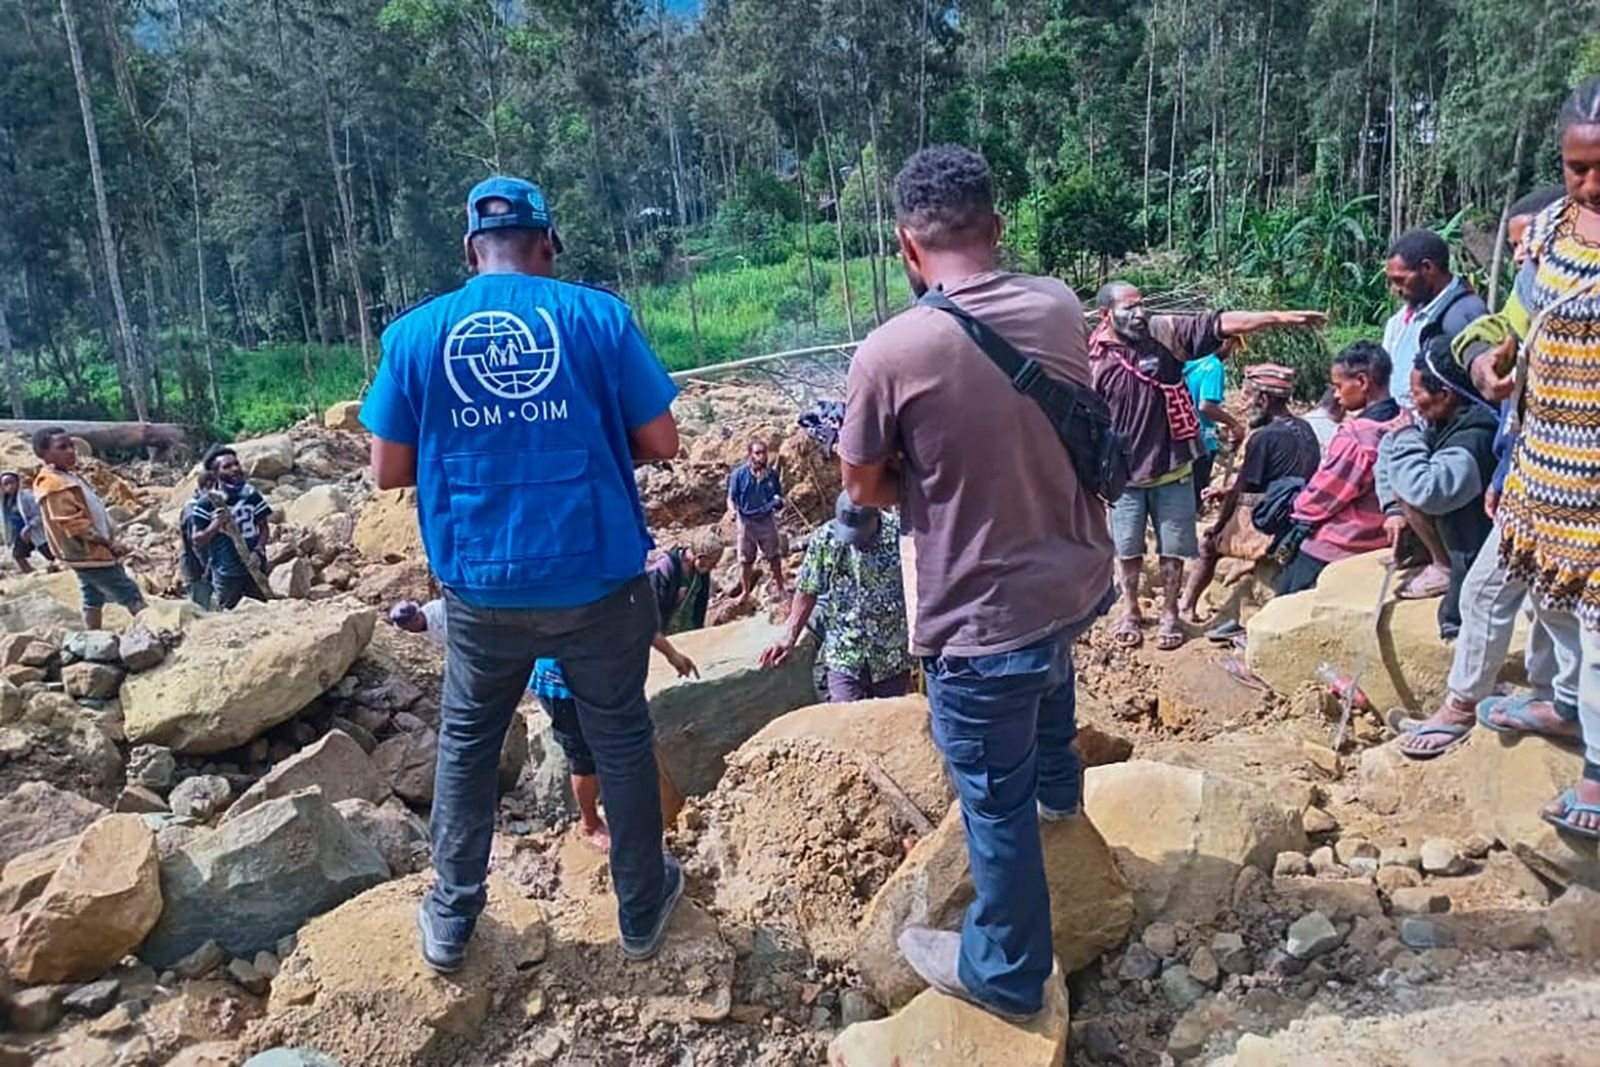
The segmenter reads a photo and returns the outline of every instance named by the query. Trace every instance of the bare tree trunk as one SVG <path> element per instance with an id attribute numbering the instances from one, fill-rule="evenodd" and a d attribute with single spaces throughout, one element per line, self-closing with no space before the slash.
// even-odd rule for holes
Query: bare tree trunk
<path id="1" fill-rule="evenodd" d="M 1380 0 L 1373 0 L 1369 16 L 1369 31 L 1365 57 L 1362 70 L 1362 81 L 1363 115 L 1358 144 L 1356 173 L 1358 195 L 1365 195 L 1367 184 L 1367 158 L 1371 129 L 1372 96 L 1371 91 L 1371 72 L 1376 46 L 1376 32 L 1380 8 Z"/>
<path id="2" fill-rule="evenodd" d="M 1147 88 L 1145 105 L 1143 149 L 1143 169 L 1142 192 L 1143 230 L 1148 235 L 1150 210 L 1150 184 L 1152 149 L 1151 141 L 1153 129 L 1153 94 L 1155 81 L 1154 14 L 1152 12 L 1147 58 Z"/>
<path id="3" fill-rule="evenodd" d="M 1390 140 L 1391 153 L 1390 158 L 1391 192 L 1390 231 L 1391 240 L 1403 231 L 1401 181 L 1403 164 L 1399 129 L 1402 104 L 1398 90 L 1397 42 L 1398 22 L 1398 0 L 1391 0 L 1390 48 L 1390 88 L 1389 92 Z"/>
<path id="4" fill-rule="evenodd" d="M 1489 274 L 1488 303 L 1490 308 L 1498 308 L 1504 250 L 1506 245 L 1511 205 L 1514 201 L 1519 184 L 1525 149 L 1527 126 L 1526 112 L 1519 119 L 1513 150 L 1513 159 L 1507 182 L 1497 228 Z"/>
<path id="5" fill-rule="evenodd" d="M 797 170 L 802 206 L 801 215 L 803 242 L 806 261 L 808 302 L 811 327 L 814 332 L 818 325 L 815 266 L 813 256 L 810 227 L 810 214 L 812 203 L 807 189 L 805 173 L 806 168 L 799 151 L 799 142 L 797 137 L 795 144 L 795 152 L 798 163 Z"/>
<path id="6" fill-rule="evenodd" d="M 693 263 L 681 245 L 688 223 L 684 185 L 682 157 L 676 122 L 676 96 L 667 49 L 665 0 L 658 0 L 657 8 L 661 55 L 661 83 L 667 97 L 667 110 L 665 121 L 673 167 L 672 172 L 678 226 L 680 231 L 678 251 L 684 265 L 696 360 L 703 361 L 703 349 L 699 323 Z"/>
<path id="7" fill-rule="evenodd" d="M 853 303 L 844 234 L 844 212 L 822 99 L 819 76 L 814 67 L 813 76 L 819 120 L 834 206 L 842 292 L 849 339 L 854 341 L 856 336 Z"/>
<path id="8" fill-rule="evenodd" d="M 926 146 L 927 120 L 927 56 L 929 29 L 929 0 L 922 0 L 919 40 L 917 143 L 919 150 Z"/>
<path id="9" fill-rule="evenodd" d="M 186 61 L 184 67 L 185 117 L 185 131 L 188 155 L 196 266 L 198 310 L 207 382 L 207 389 L 214 424 L 221 424 L 222 410 L 209 317 L 203 217 L 196 144 L 194 133 L 194 107 L 193 80 Z M 181 37 L 187 38 L 184 20 L 184 3 L 176 6 Z"/>
<path id="10" fill-rule="evenodd" d="M 879 262 L 879 276 L 882 293 L 882 309 L 880 323 L 889 317 L 889 304 L 887 274 L 889 259 L 889 253 L 886 243 L 886 223 L 884 207 L 885 198 L 883 181 L 884 162 L 880 147 L 875 107 L 869 96 L 867 103 L 870 141 L 874 155 L 872 174 L 876 248 Z"/>
<path id="11" fill-rule="evenodd" d="M 13 418 L 22 419 L 26 417 L 22 383 L 16 363 L 12 336 L 6 312 L 5 290 L 0 289 L 0 360 L 3 360 L 3 368 L 10 408 Z"/>
<path id="12" fill-rule="evenodd" d="M 886 317 L 885 300 L 879 274 L 880 261 L 873 248 L 871 238 L 873 228 L 869 205 L 868 178 L 863 151 L 858 144 L 856 151 L 857 169 L 861 191 L 861 219 L 864 229 L 864 250 L 867 256 L 872 289 L 875 323 L 881 325 Z"/>
<path id="13" fill-rule="evenodd" d="M 348 171 L 350 164 L 339 159 L 330 102 L 325 77 L 321 82 L 325 135 L 330 164 L 333 168 L 349 271 L 355 302 L 365 381 L 370 384 L 375 369 L 372 353 L 372 340 L 369 319 L 370 299 L 361 269 L 358 229 Z"/>
<path id="14" fill-rule="evenodd" d="M 147 379 L 144 373 L 130 319 L 121 278 L 102 169 L 97 130 L 83 56 L 69 0 L 59 0 L 83 124 L 98 222 L 99 235 L 110 294 L 116 318 L 116 328 L 127 356 L 131 392 L 135 417 L 140 421 L 148 421 Z"/>
<path id="15" fill-rule="evenodd" d="M 326 305 L 323 282 L 308 203 L 308 197 L 302 192 L 300 202 L 306 250 L 313 291 L 313 299 L 312 316 L 316 321 L 317 334 L 321 344 L 325 349 L 331 342 L 328 331 L 325 310 Z"/>

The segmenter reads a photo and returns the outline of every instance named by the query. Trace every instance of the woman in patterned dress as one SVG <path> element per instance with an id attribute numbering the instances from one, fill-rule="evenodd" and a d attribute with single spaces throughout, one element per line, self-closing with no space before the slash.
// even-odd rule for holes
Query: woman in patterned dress
<path id="1" fill-rule="evenodd" d="M 1556 631 L 1578 631 L 1582 662 L 1579 689 L 1579 721 L 1585 752 L 1582 779 L 1543 809 L 1544 817 L 1563 831 L 1600 840 L 1600 78 L 1592 78 L 1576 90 L 1561 110 L 1560 129 L 1566 196 L 1538 215 L 1529 238 L 1530 258 L 1522 269 L 1531 273 L 1531 301 L 1524 314 L 1508 315 L 1515 336 L 1471 360 L 1472 374 L 1480 389 L 1498 400 L 1516 389 L 1516 340 L 1521 337 L 1526 359 L 1522 430 L 1498 513 L 1501 530 L 1501 556 L 1510 575 L 1527 583 L 1536 613 Z M 1528 732 L 1559 734 L 1562 723 L 1529 723 Z"/>

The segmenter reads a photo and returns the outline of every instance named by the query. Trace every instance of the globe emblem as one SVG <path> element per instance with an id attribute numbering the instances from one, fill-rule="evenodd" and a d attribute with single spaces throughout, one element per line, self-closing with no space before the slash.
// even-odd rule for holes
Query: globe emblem
<path id="1" fill-rule="evenodd" d="M 483 388 L 495 396 L 509 400 L 525 400 L 542 392 L 552 383 L 560 367 L 560 343 L 553 320 L 545 309 L 535 307 L 537 332 L 517 315 L 503 311 L 479 311 L 468 316 L 452 326 L 445 343 L 445 369 L 452 388 L 464 404 L 474 400 L 463 384 L 463 370 L 470 369 L 471 374 Z"/>

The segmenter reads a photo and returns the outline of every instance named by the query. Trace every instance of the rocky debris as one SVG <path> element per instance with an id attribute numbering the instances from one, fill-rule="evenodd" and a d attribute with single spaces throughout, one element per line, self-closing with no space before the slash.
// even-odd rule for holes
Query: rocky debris
<path id="1" fill-rule="evenodd" d="M 1160 973 L 1162 962 L 1161 958 L 1140 943 L 1135 943 L 1126 950 L 1116 972 L 1116 976 L 1120 981 L 1131 982 L 1143 981 L 1153 978 Z"/>
<path id="2" fill-rule="evenodd" d="M 62 668 L 61 679 L 65 690 L 70 697 L 106 700 L 116 697 L 125 674 L 120 668 L 100 663 L 84 661 L 71 664 Z"/>
<path id="3" fill-rule="evenodd" d="M 353 544 L 363 556 L 373 560 L 392 562 L 425 558 L 417 516 L 416 490 L 407 488 L 379 492 L 363 504 L 352 535 Z"/>
<path id="4" fill-rule="evenodd" d="M 0 793 L 0 864 L 7 864 L 16 857 L 46 844 L 75 836 L 106 813 L 106 808 L 79 795 L 59 789 L 43 781 L 30 781 L 7 793 Z"/>
<path id="5" fill-rule="evenodd" d="M 274 948 L 279 938 L 294 932 L 309 917 L 320 913 L 389 878 L 389 870 L 380 853 L 355 835 L 321 793 L 310 790 L 264 803 L 221 827 L 190 840 L 161 862 L 161 887 L 167 906 L 139 955 L 157 968 L 169 965 L 212 938 L 236 956 Z"/>
<path id="6" fill-rule="evenodd" d="M 1400 919 L 1398 926 L 1399 939 L 1406 946 L 1415 949 L 1448 948 L 1454 943 L 1454 935 L 1451 928 L 1438 921 L 1417 916 L 1405 916 Z"/>
<path id="7" fill-rule="evenodd" d="M 5 864 L 0 874 L 0 916 L 7 915 L 19 909 L 40 895 L 66 858 L 75 848 L 77 841 L 76 837 L 68 837 L 50 843 L 16 857 Z"/>
<path id="8" fill-rule="evenodd" d="M 5 580 L 0 601 L 0 633 L 57 634 L 78 629 L 82 624 L 81 597 L 76 576 L 68 570 L 56 572 L 36 572 L 32 575 Z M 102 624 L 112 629 L 120 629 L 129 623 L 131 616 L 119 605 L 107 605 Z"/>
<path id="9" fill-rule="evenodd" d="M 1143 945 L 1158 957 L 1165 959 L 1174 958 L 1178 951 L 1178 935 L 1176 927 L 1169 923 L 1158 922 L 1149 924 L 1141 933 L 1140 940 Z"/>
<path id="10" fill-rule="evenodd" d="M 17 990 L 11 998 L 8 1014 L 10 1026 L 20 1033 L 38 1033 L 48 1030 L 61 1020 L 65 1014 L 64 1000 L 72 987 L 64 985 L 41 985 Z"/>
<path id="11" fill-rule="evenodd" d="M 36 781 L 46 781 L 66 787 L 101 804 L 110 803 L 123 782 L 122 757 L 113 740 L 116 732 L 113 712 L 92 712 L 62 692 L 38 690 L 31 693 L 21 717 L 8 726 L 0 727 L 0 796 Z M 26 848 L 43 842 L 30 841 Z"/>
<path id="12" fill-rule="evenodd" d="M 1393 866 L 1389 867 L 1380 867 L 1376 872 L 1374 878 L 1379 889 L 1391 896 L 1397 891 L 1422 885 L 1423 877 L 1415 868 Z"/>
<path id="13" fill-rule="evenodd" d="M 1414 886 L 1395 889 L 1389 894 L 1392 911 L 1397 915 L 1416 914 L 1435 914 L 1448 912 L 1451 907 L 1450 897 L 1445 893 L 1431 887 Z"/>
<path id="14" fill-rule="evenodd" d="M 1312 591 L 1273 599 L 1248 621 L 1247 663 L 1253 672 L 1279 693 L 1289 693 L 1314 674 L 1320 663 L 1352 664 L 1361 659 L 1373 628 L 1373 606 L 1382 578 L 1384 552 L 1374 552 L 1330 564 Z M 1385 604 L 1378 625 L 1383 655 L 1373 657 L 1359 683 L 1375 709 L 1402 707 L 1429 713 L 1442 699 L 1452 656 L 1451 647 L 1439 639 L 1435 604 L 1429 601 L 1391 599 Z M 1520 626 L 1510 660 L 1521 663 L 1522 630 Z"/>
<path id="15" fill-rule="evenodd" d="M 99 1017 L 114 1007 L 121 990 L 121 983 L 118 979 L 112 978 L 90 983 L 79 987 L 63 999 L 63 1007 L 67 1012 L 92 1017 Z"/>
<path id="16" fill-rule="evenodd" d="M 779 669 L 763 669 L 759 663 L 760 652 L 782 636 L 782 629 L 762 619 L 751 619 L 673 636 L 675 646 L 698 665 L 700 678 L 680 678 L 663 657 L 652 656 L 646 691 L 656 731 L 657 757 L 664 775 L 682 794 L 693 795 L 711 791 L 723 773 L 724 757 L 783 714 L 816 702 L 813 674 L 815 645 L 806 639 Z"/>
<path id="17" fill-rule="evenodd" d="M 375 848 L 384 858 L 394 876 L 399 877 L 426 869 L 430 862 L 430 843 L 427 825 L 398 800 L 393 798 L 380 806 L 363 799 L 348 799 L 337 802 L 334 806 L 356 834 Z"/>
<path id="18" fill-rule="evenodd" d="M 1330 814 L 1321 808 L 1312 806 L 1305 809 L 1302 815 L 1303 826 L 1307 835 L 1314 835 L 1330 833 L 1338 829 L 1338 823 Z"/>
<path id="19" fill-rule="evenodd" d="M 309 595 L 315 580 L 315 572 L 312 564 L 306 559 L 298 557 L 274 568 L 268 578 L 268 583 L 274 596 L 283 599 L 305 600 Z"/>
<path id="20" fill-rule="evenodd" d="M 169 749 L 155 745 L 136 745 L 129 752 L 126 772 L 129 783 L 160 793 L 168 792 L 173 786 L 177 767 L 175 757 Z"/>
<path id="21" fill-rule="evenodd" d="M 229 957 L 227 952 L 216 940 L 208 940 L 172 964 L 169 969 L 180 979 L 194 980 L 206 977 L 225 965 Z"/>
<path id="22" fill-rule="evenodd" d="M 1242 936 L 1235 932 L 1220 932 L 1214 936 L 1210 944 L 1210 951 L 1222 971 L 1230 975 L 1242 975 L 1251 973 L 1253 969 L 1253 959 Z"/>
<path id="23" fill-rule="evenodd" d="M 1130 762 L 1088 769 L 1085 775 L 1085 808 L 1111 849 L 1133 889 L 1140 919 L 1207 921 L 1224 909 L 1241 866 L 1267 868 L 1279 852 L 1303 850 L 1306 843 L 1300 820 L 1300 807 L 1249 783 L 1218 774 L 1136 759 Z"/>
<path id="24" fill-rule="evenodd" d="M 120 634 L 118 646 L 118 657 L 124 669 L 136 673 L 152 669 L 160 664 L 166 656 L 166 645 L 144 625 L 137 624 Z"/>
<path id="25" fill-rule="evenodd" d="M 455 1062 L 452 1053 L 472 1044 L 490 1018 L 495 1005 L 515 1002 L 545 958 L 550 941 L 542 908 L 518 894 L 502 881 L 490 878 L 488 908 L 481 919 L 463 971 L 444 980 L 428 969 L 414 948 L 416 911 L 431 882 L 427 876 L 414 876 L 372 889 L 306 925 L 272 986 L 267 1018 L 251 1029 L 256 1044 L 277 1042 L 315 1046 L 349 1067 L 404 1067 L 422 1063 Z"/>
<path id="26" fill-rule="evenodd" d="M 1342 942 L 1343 937 L 1327 916 L 1315 911 L 1302 916 L 1289 926 L 1285 942 L 1285 951 L 1298 960 L 1310 960 L 1335 948 Z"/>
<path id="27" fill-rule="evenodd" d="M 295 451 L 293 442 L 288 434 L 275 434 L 237 442 L 233 445 L 248 478 L 264 480 L 275 480 L 291 473 L 295 466 Z"/>
<path id="28" fill-rule="evenodd" d="M 1058 972 L 1047 985 L 1044 1011 L 1025 1024 L 1011 1024 L 973 1005 L 931 990 L 925 990 L 898 1012 L 884 1020 L 859 1023 L 844 1030 L 828 1048 L 829 1067 L 885 1067 L 892 1064 L 921 1067 L 1057 1067 L 1063 1062 L 1070 1023 L 1067 994 Z"/>
<path id="29" fill-rule="evenodd" d="M 1421 847 L 1419 856 L 1422 869 L 1424 873 L 1437 876 L 1454 876 L 1466 873 L 1472 866 L 1463 853 L 1461 844 L 1453 840 L 1442 838 L 1431 838 L 1424 841 Z"/>
<path id="30" fill-rule="evenodd" d="M 151 814 L 168 813 L 170 809 L 166 801 L 154 791 L 135 785 L 123 789 L 113 806 L 113 810 L 120 813 L 142 814 Z"/>
<path id="31" fill-rule="evenodd" d="M 280 798 L 302 789 L 318 788 L 330 803 L 354 799 L 380 804 L 389 794 L 371 760 L 356 741 L 343 732 L 332 730 L 316 743 L 275 767 L 247 791 L 228 809 L 223 822 L 237 818 L 268 800 Z"/>
<path id="32" fill-rule="evenodd" d="M 8 969 L 15 979 L 29 983 L 84 981 L 98 976 L 141 943 L 163 910 L 154 836 L 138 816 L 112 814 L 91 825 L 76 841 L 40 895 L 21 911 L 15 935 L 7 943 Z"/>
<path id="33" fill-rule="evenodd" d="M 232 797 L 232 786 L 228 779 L 219 775 L 197 775 L 181 782 L 173 788 L 168 798 L 169 805 L 174 814 L 202 822 L 206 822 L 226 809 Z"/>
<path id="34" fill-rule="evenodd" d="M 935 831 L 921 839 L 871 902 L 862 921 L 852 956 L 859 972 L 876 999 L 892 1009 L 906 1003 L 924 985 L 902 958 L 895 941 L 901 929 L 910 922 L 957 930 L 974 895 L 959 805 L 953 804 Z M 1105 842 L 1087 815 L 1069 820 L 1039 823 L 1050 895 L 1052 937 L 1059 964 L 1067 973 L 1081 968 L 1122 942 L 1134 917 L 1134 899 Z"/>
<path id="35" fill-rule="evenodd" d="M 290 502 L 285 509 L 285 521 L 292 525 L 308 528 L 314 528 L 325 519 L 348 512 L 350 503 L 344 492 L 337 485 L 327 484 L 313 487 Z"/>
<path id="36" fill-rule="evenodd" d="M 246 991 L 255 995 L 264 995 L 269 991 L 271 980 L 257 971 L 251 962 L 241 958 L 236 958 L 229 961 L 226 970 L 226 976 L 232 981 Z"/>
<path id="37" fill-rule="evenodd" d="M 302 1048 L 276 1048 L 257 1054 L 244 1063 L 242 1067 L 344 1067 L 339 1062 L 314 1050 Z"/>
<path id="38" fill-rule="evenodd" d="M 1187 965 L 1177 964 L 1164 970 L 1160 977 L 1161 993 L 1174 1012 L 1183 1012 L 1209 992 L 1208 987 L 1194 976 Z"/>
<path id="39" fill-rule="evenodd" d="M 183 753 L 215 753 L 247 742 L 292 717 L 344 675 L 372 638 L 376 618 L 370 610 L 346 604 L 276 601 L 266 604 L 249 603 L 232 612 L 210 614 L 188 625 L 182 645 L 157 669 L 130 676 L 123 685 L 122 698 L 127 734 L 132 742 L 158 742 Z"/>
<path id="40" fill-rule="evenodd" d="M 1289 877 L 1308 876 L 1313 873 L 1312 863 L 1304 853 L 1293 851 L 1285 851 L 1277 854 L 1274 860 L 1273 873 L 1274 877 Z"/>
<path id="41" fill-rule="evenodd" d="M 0 637 L 0 667 L 21 666 L 44 669 L 48 668 L 56 662 L 59 656 L 58 646 L 31 633 L 7 633 Z"/>
<path id="42" fill-rule="evenodd" d="M 370 759 L 384 787 L 410 803 L 425 807 L 432 803 L 437 756 L 437 735 L 432 729 L 426 729 L 416 732 L 401 732 L 378 745 Z"/>
<path id="43" fill-rule="evenodd" d="M 329 407 L 323 417 L 323 425 L 328 429 L 352 432 L 358 432 L 364 429 L 359 418 L 362 403 L 357 400 L 338 402 Z"/>
<path id="44" fill-rule="evenodd" d="M 1600 963 L 1600 893 L 1585 886 L 1572 886 L 1548 908 L 1544 923 L 1552 945 L 1564 956 L 1591 964 Z"/>
<path id="45" fill-rule="evenodd" d="M 62 650 L 65 657 L 71 660 L 105 664 L 116 664 L 120 662 L 119 649 L 119 640 L 116 634 L 105 630 L 91 631 L 77 631 L 67 634 L 62 644 Z"/>

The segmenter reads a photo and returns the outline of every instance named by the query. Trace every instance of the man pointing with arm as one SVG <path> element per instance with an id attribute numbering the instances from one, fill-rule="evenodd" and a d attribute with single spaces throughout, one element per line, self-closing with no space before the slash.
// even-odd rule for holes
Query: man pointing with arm
<path id="1" fill-rule="evenodd" d="M 658 950 L 684 882 L 678 863 L 663 853 L 657 766 L 644 684 L 658 614 L 643 568 L 650 543 L 633 475 L 633 464 L 675 456 L 679 437 L 669 407 L 676 390 L 633 323 L 628 307 L 608 292 L 552 280 L 554 258 L 562 246 L 540 190 L 526 181 L 495 176 L 474 187 L 467 204 L 466 261 L 476 276 L 461 288 L 405 313 L 384 332 L 383 359 L 361 415 L 374 437 L 371 462 L 380 489 L 416 485 L 421 532 L 431 566 L 445 590 L 447 649 L 431 835 L 438 881 L 418 912 L 422 951 L 428 965 L 444 973 L 460 968 L 483 906 L 496 800 L 496 765 L 504 736 L 537 657 L 559 659 L 596 765 L 612 836 L 610 859 L 625 956 L 645 960 Z"/>

